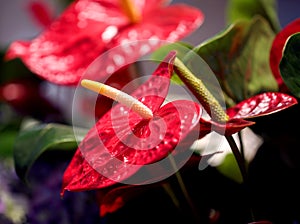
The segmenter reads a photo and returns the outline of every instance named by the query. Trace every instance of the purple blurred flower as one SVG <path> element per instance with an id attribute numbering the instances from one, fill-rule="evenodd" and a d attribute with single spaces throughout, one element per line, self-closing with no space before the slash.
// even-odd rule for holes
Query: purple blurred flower
<path id="1" fill-rule="evenodd" d="M 94 192 L 84 192 L 76 193 L 68 192 L 64 198 L 60 198 L 61 182 L 63 174 L 69 160 L 70 154 L 64 156 L 64 152 L 60 152 L 60 159 L 57 159 L 57 151 L 52 152 L 45 152 L 33 165 L 28 176 L 28 184 L 21 181 L 16 175 L 12 161 L 8 166 L 6 161 L 0 160 L 0 224 L 61 224 L 85 224 L 100 223 L 99 211 L 96 202 Z"/>
<path id="2" fill-rule="evenodd" d="M 30 201 L 28 209 L 27 220 L 30 224 L 80 224 L 99 223 L 100 221 L 98 206 L 94 203 L 96 203 L 94 192 L 83 192 L 78 194 L 72 193 L 66 194 L 64 198 L 60 198 L 61 183 L 63 172 L 67 165 L 68 157 L 64 157 L 63 152 L 60 152 L 60 159 L 57 159 L 57 151 L 55 152 L 46 152 L 36 161 L 29 174 L 29 186 L 26 193 L 28 198 Z"/>
<path id="3" fill-rule="evenodd" d="M 19 181 L 13 168 L 12 162 L 8 159 L 0 159 L 0 215 L 0 224 L 20 224 L 24 222 L 25 218 L 27 204 L 27 200 L 24 195 L 15 191 L 15 185 Z"/>

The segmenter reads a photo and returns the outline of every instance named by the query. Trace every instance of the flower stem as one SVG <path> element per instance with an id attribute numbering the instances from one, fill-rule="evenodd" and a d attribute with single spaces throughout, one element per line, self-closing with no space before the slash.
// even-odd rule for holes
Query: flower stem
<path id="1" fill-rule="evenodd" d="M 183 193 L 183 195 L 191 209 L 196 220 L 197 221 L 201 220 L 200 219 L 200 218 L 197 211 L 196 207 L 195 207 L 193 202 L 187 190 L 183 180 L 179 171 L 176 165 L 174 158 L 173 159 L 172 155 L 168 155 L 170 156 L 168 157 L 170 161 L 171 165 L 174 169 L 178 171 L 175 173 L 176 178 L 182 193 Z"/>
<path id="2" fill-rule="evenodd" d="M 216 99 L 205 86 L 202 81 L 198 78 L 185 66 L 181 60 L 176 57 L 174 61 L 174 69 L 179 77 L 195 96 L 199 101 L 209 115 L 211 115 L 212 119 L 218 122 L 226 123 L 229 119 L 229 117 Z M 248 185 L 248 175 L 246 166 L 246 162 L 244 156 L 244 151 L 242 141 L 241 142 L 241 152 L 239 149 L 232 135 L 225 135 L 226 138 L 231 148 L 233 154 L 237 162 L 239 169 L 241 173 L 244 187 L 247 192 L 246 194 L 247 196 L 249 192 Z M 255 220 L 252 208 L 250 205 L 250 212 L 253 220 Z M 241 135 L 239 136 L 241 141 Z M 251 201 L 251 198 L 248 199 Z"/>
<path id="3" fill-rule="evenodd" d="M 206 87 L 201 80 L 196 77 L 195 76 L 183 63 L 181 60 L 176 57 L 174 61 L 174 69 L 179 77 L 183 82 L 197 98 L 207 112 L 211 115 L 213 119 L 219 122 L 224 122 L 228 121 L 229 117 L 228 116 L 222 107 L 216 99 L 210 92 Z"/>
<path id="4" fill-rule="evenodd" d="M 234 156 L 236 160 L 240 170 L 243 180 L 244 183 L 246 183 L 248 178 L 247 177 L 247 171 L 246 167 L 245 160 L 241 154 L 232 135 L 227 135 L 225 136 L 230 146 Z"/>
<path id="5" fill-rule="evenodd" d="M 241 132 L 242 131 L 238 132 L 238 136 L 240 143 L 240 151 L 241 155 L 245 162 L 245 155 L 243 142 Z"/>
<path id="6" fill-rule="evenodd" d="M 162 183 L 162 186 L 166 193 L 168 194 L 172 201 L 175 206 L 179 209 L 180 209 L 180 205 L 179 201 L 174 192 L 169 183 Z"/>
<path id="7" fill-rule="evenodd" d="M 229 144 L 234 155 L 240 170 L 242 176 L 243 182 L 243 184 L 245 188 L 246 194 L 245 194 L 247 198 L 251 205 L 250 206 L 250 213 L 252 221 L 255 221 L 255 217 L 254 212 L 252 208 L 251 197 L 247 197 L 250 195 L 249 193 L 248 174 L 246 166 L 245 159 L 242 153 L 240 152 L 232 135 L 227 135 L 226 138 Z"/>

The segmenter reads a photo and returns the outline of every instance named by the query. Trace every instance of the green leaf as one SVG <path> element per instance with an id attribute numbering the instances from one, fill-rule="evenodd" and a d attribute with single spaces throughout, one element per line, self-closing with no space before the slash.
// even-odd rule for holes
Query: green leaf
<path id="1" fill-rule="evenodd" d="M 193 49 L 193 46 L 187 43 L 183 42 L 176 42 L 174 43 L 166 44 L 160 47 L 154 51 L 153 52 L 150 57 L 151 60 L 161 62 L 170 51 L 175 50 L 177 51 L 177 53 L 176 57 L 179 57 L 177 58 L 182 59 L 189 51 Z"/>
<path id="2" fill-rule="evenodd" d="M 217 78 L 227 98 L 236 103 L 262 92 L 271 91 L 277 91 L 278 87 L 269 66 L 269 54 L 273 39 L 275 34 L 265 20 L 261 16 L 256 16 L 251 21 L 243 20 L 238 21 L 213 38 L 205 42 L 194 48 L 194 51 L 203 58 L 213 71 Z"/>
<path id="3" fill-rule="evenodd" d="M 0 157 L 13 157 L 13 147 L 15 140 L 16 137 L 19 131 L 21 122 L 23 120 L 16 114 L 15 114 L 12 108 L 4 103 L 2 105 L 0 102 L 0 109 L 1 113 L 0 120 L 0 144 L 1 142 L 0 151 Z"/>
<path id="4" fill-rule="evenodd" d="M 277 1 L 273 0 L 229 0 L 227 6 L 227 20 L 228 24 L 230 24 L 234 23 L 238 20 L 243 19 L 251 20 L 254 16 L 259 15 L 265 18 L 272 28 L 276 33 L 280 31 L 280 24 L 278 15 L 277 11 Z"/>
<path id="5" fill-rule="evenodd" d="M 223 162 L 218 166 L 217 165 L 217 170 L 225 176 L 237 182 L 238 183 L 242 183 L 243 181 L 243 179 L 237 163 L 235 158 L 233 154 L 231 153 L 230 153 L 226 155 Z"/>
<path id="6" fill-rule="evenodd" d="M 187 43 L 183 42 L 175 42 L 177 43 L 172 43 L 164 45 L 159 48 L 152 53 L 150 58 L 151 60 L 161 62 L 170 51 L 175 50 L 176 50 L 177 53 L 176 57 L 177 57 L 183 61 L 186 54 L 193 49 L 193 46 Z M 171 78 L 171 81 L 175 84 L 183 85 L 182 84 L 182 82 L 175 72 L 174 73 Z"/>
<path id="7" fill-rule="evenodd" d="M 0 73 L 4 75 L 1 75 L 0 78 L 0 83 L 4 83 L 9 81 L 12 80 L 20 78 L 35 77 L 31 71 L 26 67 L 20 58 L 12 59 L 14 60 L 6 61 L 4 58 L 4 53 L 1 53 L 0 56 Z"/>
<path id="8" fill-rule="evenodd" d="M 14 151 L 14 157 L 16 173 L 22 180 L 26 180 L 26 177 L 31 167 L 41 154 L 47 150 L 75 150 L 78 145 L 77 140 L 81 141 L 85 134 L 85 131 L 82 130 L 76 131 L 76 137 L 75 137 L 72 126 L 68 126 L 60 124 L 39 124 L 21 131 L 15 140 Z M 59 158 L 59 152 L 58 155 Z"/>
<path id="9" fill-rule="evenodd" d="M 279 65 L 281 75 L 285 83 L 293 95 L 294 94 L 296 97 L 300 98 L 300 33 L 298 33 L 291 35 L 287 40 L 284 49 L 283 56 Z"/>
<path id="10" fill-rule="evenodd" d="M 1 132 L 0 133 L 0 137 L 1 147 L 0 154 L 0 158 L 7 157 L 12 157 L 13 155 L 13 146 L 15 141 L 16 135 L 17 137 L 18 131 L 16 130 L 7 130 L 9 131 Z"/>

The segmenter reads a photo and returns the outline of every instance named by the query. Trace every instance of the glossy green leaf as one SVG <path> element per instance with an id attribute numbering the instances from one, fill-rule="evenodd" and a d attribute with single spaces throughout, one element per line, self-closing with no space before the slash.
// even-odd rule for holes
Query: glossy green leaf
<path id="1" fill-rule="evenodd" d="M 193 46 L 187 43 L 183 42 L 174 42 L 176 43 L 172 43 L 164 45 L 159 48 L 152 53 L 150 58 L 152 59 L 150 60 L 161 62 L 170 51 L 175 50 L 176 50 L 177 54 L 176 56 L 183 61 L 186 54 L 193 49 Z M 171 78 L 171 81 L 176 84 L 182 84 L 182 82 L 175 72 L 174 73 Z"/>
<path id="2" fill-rule="evenodd" d="M 289 89 L 295 96 L 299 98 L 300 96 L 300 33 L 296 33 L 296 34 L 291 35 L 286 42 L 282 59 L 279 66 L 281 75 L 285 83 Z"/>
<path id="3" fill-rule="evenodd" d="M 84 136 L 85 131 L 76 131 L 76 138 L 74 134 L 73 127 L 60 124 L 39 124 L 21 131 L 17 137 L 15 141 L 14 150 L 14 158 L 16 171 L 18 175 L 22 180 L 26 180 L 26 177 L 31 167 L 41 154 L 47 150 L 75 150 L 78 145 L 77 140 L 81 141 Z M 59 152 L 58 155 L 59 158 Z"/>
<path id="4" fill-rule="evenodd" d="M 220 34 L 196 47 L 194 51 L 204 59 L 213 71 L 219 81 L 222 88 L 228 98 L 235 102 L 239 102 L 261 92 L 272 91 L 277 91 L 278 87 L 269 66 L 269 54 L 272 42 L 275 35 L 274 33 L 266 21 L 261 16 L 257 16 L 250 21 L 245 20 L 241 20 L 230 26 Z"/>
<path id="5" fill-rule="evenodd" d="M 255 15 L 259 15 L 265 18 L 271 26 L 274 31 L 277 32 L 280 30 L 280 25 L 279 18 L 277 12 L 277 1 L 273 0 L 230 0 L 228 1 L 227 10 L 227 20 L 228 24 L 234 23 L 236 21 L 240 19 L 246 19 L 251 20 Z"/>
<path id="6" fill-rule="evenodd" d="M 157 49 L 153 51 L 150 58 L 155 61 L 161 62 L 170 51 L 175 50 L 176 50 L 177 53 L 176 56 L 177 57 L 181 59 L 191 50 L 193 49 L 193 46 L 188 43 L 182 42 L 176 42 L 174 43 L 166 44 Z"/>
<path id="7" fill-rule="evenodd" d="M 157 50 L 152 54 L 152 60 L 156 60 L 159 61 L 172 50 L 176 50 L 177 54 L 176 56 L 183 62 L 186 67 L 204 83 L 206 87 L 215 98 L 225 107 L 221 102 L 224 102 L 224 94 L 221 89 L 219 82 L 216 78 L 213 72 L 207 63 L 201 57 L 201 56 L 193 51 L 194 47 L 186 43 L 182 42 L 175 43 L 169 44 L 163 46 Z M 175 70 L 171 78 L 172 83 L 182 85 L 183 83 L 177 75 Z"/>

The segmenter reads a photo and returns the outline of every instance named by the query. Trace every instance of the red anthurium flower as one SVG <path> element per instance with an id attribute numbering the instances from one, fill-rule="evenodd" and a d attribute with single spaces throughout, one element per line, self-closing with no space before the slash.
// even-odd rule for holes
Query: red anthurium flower
<path id="1" fill-rule="evenodd" d="M 45 2 L 33 0 L 34 1 L 29 2 L 28 7 L 29 10 L 34 18 L 39 24 L 40 25 L 44 27 L 48 27 L 51 23 L 52 22 L 54 17 L 52 12 L 51 11 L 49 6 Z"/>
<path id="2" fill-rule="evenodd" d="M 287 108 L 297 103 L 297 100 L 293 97 L 283 93 L 277 92 L 270 92 L 259 94 L 241 102 L 230 108 L 225 112 L 222 107 L 216 99 L 205 86 L 200 79 L 194 76 L 192 72 L 177 58 L 174 61 L 174 67 L 177 74 L 199 101 L 211 117 L 208 119 L 204 117 L 201 117 L 200 122 L 201 123 L 200 138 L 203 137 L 212 131 L 215 131 L 222 135 L 231 135 L 245 128 L 254 124 L 254 122 L 246 120 L 255 117 L 267 115 Z"/>
<path id="3" fill-rule="evenodd" d="M 11 44 L 6 55 L 6 59 L 12 59 L 18 57 L 26 64 L 29 69 L 41 77 L 51 82 L 59 84 L 70 85 L 77 84 L 81 78 L 83 72 L 92 61 L 101 54 L 106 51 L 121 44 L 131 43 L 140 40 L 149 40 L 148 45 L 137 46 L 130 50 L 127 45 L 111 63 L 121 63 L 125 66 L 127 58 L 136 59 L 145 54 L 158 47 L 161 40 L 166 41 L 176 41 L 186 36 L 200 26 L 203 20 L 203 15 L 201 11 L 195 8 L 182 4 L 174 4 L 169 6 L 165 6 L 166 0 L 148 0 L 142 1 L 134 0 L 130 1 L 126 0 L 78 0 L 73 3 L 42 33 L 37 37 L 31 41 L 17 41 Z M 97 74 L 98 79 L 104 74 Z"/>
<path id="4" fill-rule="evenodd" d="M 171 153 L 175 155 L 178 151 L 174 150 L 187 137 L 192 130 L 197 129 L 202 111 L 199 105 L 191 101 L 185 100 L 179 100 L 167 103 L 162 106 L 169 89 L 170 79 L 173 69 L 173 64 L 175 53 L 171 52 L 155 71 L 149 80 L 140 86 L 131 96 L 127 95 L 117 95 L 116 90 L 102 86 L 96 90 L 97 86 L 90 85 L 91 89 L 104 94 L 108 93 L 114 95 L 121 102 L 125 103 L 130 101 L 132 96 L 136 101 L 131 101 L 131 109 L 121 104 L 116 105 L 102 117 L 98 121 L 81 142 L 71 162 L 65 172 L 63 180 L 62 196 L 65 190 L 75 191 L 104 188 L 126 179 L 132 176 L 146 164 L 152 164 L 165 158 Z M 91 82 L 84 81 L 86 87 Z M 141 102 L 145 107 L 140 107 Z M 198 135 L 192 141 L 196 140 Z"/>
<path id="5" fill-rule="evenodd" d="M 279 90 L 282 92 L 289 92 L 280 74 L 280 72 L 279 65 L 282 58 L 283 54 L 284 47 L 288 38 L 293 34 L 299 32 L 300 32 L 300 19 L 296 19 L 283 28 L 275 37 L 273 41 L 270 53 L 270 66 L 274 76 L 279 86 Z"/>
<path id="6" fill-rule="evenodd" d="M 276 92 L 267 92 L 265 93 L 259 94 L 252 97 L 241 102 L 230 108 L 228 108 L 226 112 L 230 119 L 224 124 L 213 121 L 208 121 L 201 117 L 201 125 L 202 135 L 208 134 L 211 130 L 211 128 L 219 133 L 227 135 L 231 135 L 241 130 L 246 127 L 254 124 L 256 122 L 245 120 L 261 116 L 263 116 L 278 112 L 296 104 L 297 104 L 297 100 L 293 97 L 284 93 Z"/>

